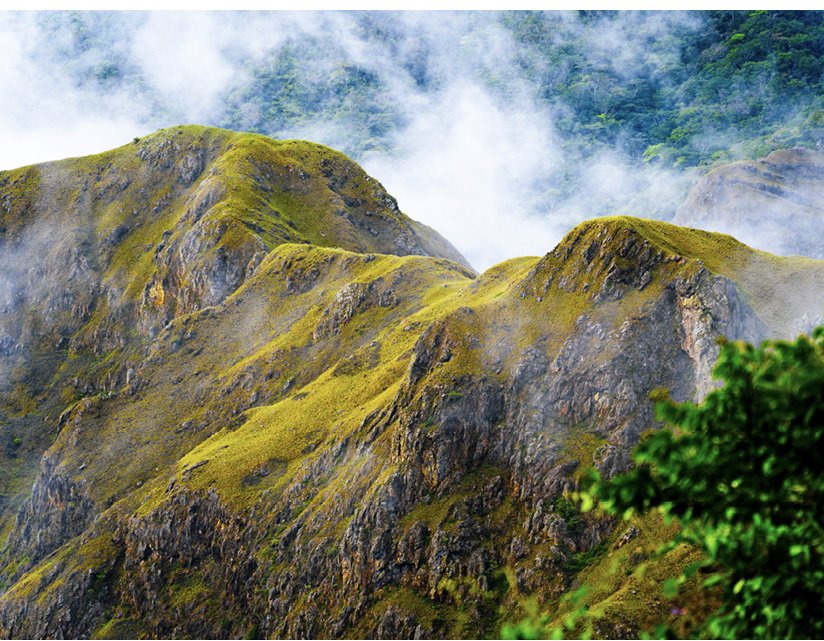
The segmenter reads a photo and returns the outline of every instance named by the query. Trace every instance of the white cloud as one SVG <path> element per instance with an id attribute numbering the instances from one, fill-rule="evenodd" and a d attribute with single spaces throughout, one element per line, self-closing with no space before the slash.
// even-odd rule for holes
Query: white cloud
<path id="1" fill-rule="evenodd" d="M 0 149 L 0 168 L 12 168 L 45 161 L 93 154 L 122 145 L 132 139 L 128 136 L 141 136 L 150 131 L 136 122 L 126 119 L 103 119 L 99 118 L 85 119 L 78 118 L 69 123 L 51 128 L 43 127 L 30 131 L 20 130 L 3 122 L 0 126 L 0 139 L 4 142 Z"/>
<path id="2" fill-rule="evenodd" d="M 532 211 L 535 183 L 550 172 L 557 162 L 557 152 L 544 116 L 515 105 L 501 106 L 477 85 L 458 83 L 430 100 L 419 98 L 418 115 L 397 138 L 398 154 L 366 160 L 365 168 L 380 179 L 389 192 L 398 198 L 401 208 L 415 218 L 437 229 L 457 246 L 476 268 L 483 269 L 505 258 L 525 254 L 543 254 L 550 250 L 557 239 L 549 226 Z"/>
<path id="3" fill-rule="evenodd" d="M 0 112 L 0 170 L 49 160 L 94 153 L 123 144 L 135 136 L 146 132 L 147 128 L 126 110 L 118 96 L 102 97 L 79 89 L 73 84 L 66 71 L 37 56 L 40 35 L 32 14 L 12 14 L 7 17 L 0 32 Z"/>
<path id="4" fill-rule="evenodd" d="M 213 118 L 220 92 L 227 88 L 235 72 L 224 53 L 225 35 L 219 14 L 163 12 L 151 13 L 143 25 L 139 27 L 132 40 L 132 58 L 139 66 L 149 84 L 158 91 L 163 100 L 172 110 L 185 115 L 194 123 Z"/>

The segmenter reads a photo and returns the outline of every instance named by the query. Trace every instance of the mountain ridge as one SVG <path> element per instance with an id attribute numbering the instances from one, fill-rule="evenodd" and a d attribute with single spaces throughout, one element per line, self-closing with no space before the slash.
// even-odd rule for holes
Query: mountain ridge
<path id="1" fill-rule="evenodd" d="M 62 293 L 69 318 L 28 326 L 19 335 L 49 358 L 47 377 L 27 355 L 0 396 L 8 468 L 14 470 L 0 515 L 0 636 L 241 637 L 471 637 L 498 634 L 500 623 L 525 613 L 527 595 L 548 609 L 585 573 L 613 560 L 628 573 L 611 578 L 625 594 L 638 560 L 617 544 L 623 534 L 611 520 L 580 512 L 572 497 L 583 471 L 595 468 L 607 477 L 628 467 L 630 450 L 645 430 L 657 427 L 648 395 L 663 386 L 678 400 L 697 400 L 711 388 L 717 336 L 754 341 L 792 334 L 800 320 L 824 312 L 819 284 L 824 281 L 824 261 L 769 256 L 726 236 L 643 219 L 620 217 L 585 221 L 544 256 L 510 259 L 480 274 L 445 257 L 401 255 L 274 241 L 242 278 L 228 279 L 218 270 L 191 270 L 206 275 L 186 298 L 164 256 L 186 250 L 185 232 L 156 233 L 164 248 L 143 251 L 164 276 L 136 265 L 137 287 L 123 286 L 138 311 L 128 331 L 74 290 Z M 645 609 L 622 600 L 609 602 L 599 635 L 634 635 L 671 611 L 650 581 L 637 580 Z M 250 182 L 266 196 L 305 181 L 295 170 L 284 184 L 251 166 Z M 49 298 L 30 278 L 20 300 L 23 308 Z M 654 545 L 658 523 L 636 522 L 643 545 Z M 190 253 L 197 266 L 216 246 L 193 243 Z M 159 153 L 175 177 L 191 163 Z M 676 550 L 664 563 L 683 565 L 690 554 Z M 696 616 L 709 605 L 692 585 Z M 252 250 L 242 249 L 228 265 L 243 265 Z M 130 241 L 125 233 L 110 247 L 113 256 Z M 4 320 L 23 322 L 11 304 Z M 208 192 L 187 201 L 194 213 Z M 88 269 L 110 283 L 116 274 Z M 104 171 L 103 184 L 123 184 Z M 99 236 L 109 237 L 117 216 Z M 114 213 L 127 205 L 113 198 Z"/>

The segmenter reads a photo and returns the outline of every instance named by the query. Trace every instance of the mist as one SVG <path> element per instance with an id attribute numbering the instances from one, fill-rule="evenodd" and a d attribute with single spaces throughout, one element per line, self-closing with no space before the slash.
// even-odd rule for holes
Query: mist
<path id="1" fill-rule="evenodd" d="M 624 213 L 670 220 L 699 173 L 643 164 L 628 155 L 632 140 L 618 148 L 577 149 L 561 131 L 575 113 L 575 105 L 549 97 L 535 79 L 535 69 L 552 77 L 555 62 L 519 45 L 505 26 L 507 15 L 496 12 L 73 12 L 6 13 L 0 31 L 0 136 L 0 169 L 103 151 L 165 126 L 195 123 L 253 130 L 283 138 L 305 138 L 337 148 L 354 157 L 395 196 L 403 212 L 439 230 L 480 270 L 512 256 L 545 254 L 577 222 L 596 216 Z M 602 19 L 570 12 L 553 14 L 552 47 L 579 47 L 595 71 L 617 75 L 625 84 L 641 77 L 663 82 L 678 69 L 681 52 L 671 34 L 703 30 L 703 18 L 688 12 L 622 12 Z M 295 113 L 289 98 L 312 92 L 312 113 Z M 348 90 L 355 80 L 368 89 L 364 97 Z M 272 78 L 273 69 L 285 69 L 294 75 Z M 590 126 L 610 126 L 608 114 Z"/>

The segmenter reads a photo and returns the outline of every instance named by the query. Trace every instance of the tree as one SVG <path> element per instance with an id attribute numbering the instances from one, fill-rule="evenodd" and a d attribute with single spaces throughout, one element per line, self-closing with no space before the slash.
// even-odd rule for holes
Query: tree
<path id="1" fill-rule="evenodd" d="M 664 586 L 671 592 L 701 568 L 712 572 L 704 585 L 721 585 L 724 605 L 705 622 L 705 633 L 716 638 L 824 638 L 824 377 L 824 327 L 819 327 L 811 338 L 803 335 L 793 342 L 767 341 L 757 348 L 741 342 L 723 342 L 713 374 L 725 382 L 699 405 L 661 400 L 656 404 L 657 418 L 673 426 L 645 438 L 634 452 L 636 468 L 607 482 L 596 480 L 590 491 L 607 511 L 625 516 L 656 509 L 681 523 L 681 531 L 670 546 L 685 542 L 698 546 L 707 557 Z"/>

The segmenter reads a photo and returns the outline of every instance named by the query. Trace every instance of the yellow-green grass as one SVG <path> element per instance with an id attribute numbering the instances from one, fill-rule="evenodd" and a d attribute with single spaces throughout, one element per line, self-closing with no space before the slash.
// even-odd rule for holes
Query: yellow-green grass
<path id="1" fill-rule="evenodd" d="M 138 619 L 134 619 L 112 618 L 92 633 L 91 638 L 100 640 L 111 639 L 134 639 L 145 638 L 147 634 L 142 622 Z"/>
<path id="2" fill-rule="evenodd" d="M 682 227 L 659 221 L 626 217 L 614 217 L 590 221 L 583 225 L 611 225 L 617 228 L 630 227 L 655 245 L 675 254 L 700 261 L 712 272 L 733 280 L 765 323 L 780 335 L 791 332 L 793 320 L 805 313 L 814 318 L 824 310 L 824 300 L 820 292 L 820 285 L 824 280 L 824 261 L 802 257 L 782 257 L 749 247 L 729 235 Z"/>
<path id="3" fill-rule="evenodd" d="M 59 589 L 69 577 L 97 571 L 112 559 L 116 551 L 111 535 L 107 533 L 90 538 L 76 537 L 48 556 L 26 572 L 1 598 L 10 601 L 35 597 L 39 603 L 45 602 L 51 593 Z"/>
<path id="4" fill-rule="evenodd" d="M 667 523 L 659 513 L 653 512 L 618 524 L 613 534 L 604 544 L 605 552 L 575 577 L 575 586 L 587 588 L 584 595 L 577 603 L 563 598 L 556 609 L 549 611 L 551 618 L 550 627 L 562 625 L 566 615 L 582 606 L 586 606 L 598 624 L 609 630 L 611 625 L 651 633 L 659 623 L 667 623 L 686 632 L 718 605 L 717 596 L 701 588 L 702 575 L 696 575 L 683 585 L 676 597 L 664 597 L 663 590 L 665 580 L 678 577 L 688 564 L 702 559 L 699 550 L 683 544 L 661 556 L 657 550 L 677 533 L 679 526 L 676 522 Z M 631 524 L 637 527 L 640 533 L 619 548 L 617 542 Z M 673 614 L 673 610 L 682 608 L 687 612 Z"/>
<path id="5" fill-rule="evenodd" d="M 587 293 L 551 290 L 543 301 L 519 298 L 510 289 L 533 265 L 534 259 L 520 259 L 497 266 L 474 282 L 440 283 L 449 295 L 434 287 L 429 288 L 423 298 L 430 305 L 404 318 L 408 325 L 417 324 L 421 329 L 438 317 L 444 318 L 453 335 L 460 338 L 472 335 L 481 337 L 484 348 L 476 353 L 462 345 L 453 359 L 442 367 L 437 376 L 448 379 L 459 373 L 480 373 L 490 354 L 508 354 L 510 365 L 517 357 L 517 350 L 533 345 L 539 337 L 547 337 L 548 352 L 558 348 L 570 334 L 578 317 L 586 311 L 607 318 L 641 313 L 646 302 L 655 300 L 670 277 L 677 273 L 677 263 L 667 263 L 649 286 L 642 291 L 631 290 L 622 300 L 602 304 L 601 309 L 594 312 Z M 380 366 L 371 372 L 359 372 L 361 393 L 355 394 L 348 390 L 349 380 L 338 380 L 326 372 L 304 389 L 299 400 L 283 400 L 272 406 L 248 412 L 243 427 L 232 431 L 224 430 L 183 458 L 179 471 L 206 458 L 211 461 L 193 473 L 198 484 L 237 488 L 243 476 L 270 459 L 294 461 L 327 437 L 333 427 L 336 436 L 352 430 L 366 414 L 362 411 L 351 412 L 350 407 L 360 408 L 369 399 L 393 386 L 403 368 L 389 368 L 388 373 Z M 597 222 L 623 231 L 628 225 L 649 237 L 661 248 L 691 257 L 699 255 L 696 246 L 705 240 L 701 247 L 710 254 L 729 241 L 721 235 L 689 232 L 679 237 L 672 225 L 622 218 Z M 382 343 L 380 363 L 389 363 L 403 356 L 412 345 L 417 332 L 403 333 L 389 327 L 374 333 Z M 284 332 L 257 352 L 236 364 L 228 372 L 233 373 L 253 362 L 295 343 L 294 336 Z M 367 282 L 386 272 L 385 262 L 395 260 L 384 255 L 350 281 Z M 319 315 L 317 309 L 315 315 L 305 315 L 296 327 L 304 342 Z M 332 398 L 338 399 L 337 406 L 345 409 L 332 416 L 325 407 Z M 276 258 L 273 253 L 260 268 L 263 274 Z M 460 307 L 470 307 L 475 314 L 456 313 Z M 587 449 L 590 457 L 598 442 L 592 441 Z M 424 261 L 418 258 L 403 258 L 402 262 Z M 284 251 L 302 250 L 289 245 Z M 387 351 L 387 344 L 393 345 L 392 356 Z M 427 299 L 438 296 L 438 304 Z M 236 296 L 246 295 L 243 288 Z"/>
<path id="6" fill-rule="evenodd" d="M 417 292 L 422 289 L 431 306 L 451 295 L 457 282 L 469 282 L 462 269 L 449 262 L 419 257 L 378 256 L 368 262 L 362 256 L 339 250 L 284 244 L 273 251 L 254 277 L 221 306 L 179 319 L 156 341 L 150 358 L 137 377 L 146 386 L 134 395 L 123 390 L 114 398 L 102 401 L 101 417 L 84 419 L 80 429 L 66 429 L 56 443 L 76 466 L 86 465 L 83 475 L 102 501 L 108 502 L 157 475 L 166 476 L 168 466 L 208 434 L 177 434 L 178 428 L 186 422 L 201 423 L 212 406 L 219 411 L 226 389 L 248 368 L 263 364 L 281 353 L 286 355 L 276 362 L 288 369 L 281 374 L 281 385 L 291 376 L 323 375 L 321 387 L 356 388 L 362 384 L 344 376 L 333 376 L 339 362 L 372 339 L 381 342 L 380 360 L 392 366 L 391 375 L 381 385 L 398 382 L 406 363 L 400 356 L 414 345 L 415 332 L 402 332 L 397 320 L 422 307 Z M 399 303 L 396 308 L 370 307 L 342 327 L 339 336 L 314 346 L 311 334 L 324 310 L 333 303 L 335 293 L 351 282 L 371 282 L 378 279 L 395 284 Z M 318 265 L 326 268 L 315 287 L 303 294 L 286 293 L 287 275 L 298 266 L 308 269 Z M 285 406 L 296 416 L 303 412 L 311 400 L 303 398 Z M 178 366 L 181 356 L 190 364 L 184 371 Z M 363 387 L 363 401 L 370 399 L 371 389 Z M 180 341 L 180 336 L 191 331 L 193 338 Z M 82 453 L 95 452 L 94 458 Z"/>

